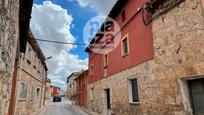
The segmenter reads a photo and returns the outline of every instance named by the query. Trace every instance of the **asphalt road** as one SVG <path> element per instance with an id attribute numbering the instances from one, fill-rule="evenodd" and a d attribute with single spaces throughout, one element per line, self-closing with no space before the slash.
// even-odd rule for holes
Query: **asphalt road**
<path id="1" fill-rule="evenodd" d="M 54 102 L 49 105 L 47 109 L 46 109 L 42 112 L 38 115 L 88 115 L 88 114 L 79 109 L 72 105 L 71 101 L 64 100 L 61 102 Z"/>

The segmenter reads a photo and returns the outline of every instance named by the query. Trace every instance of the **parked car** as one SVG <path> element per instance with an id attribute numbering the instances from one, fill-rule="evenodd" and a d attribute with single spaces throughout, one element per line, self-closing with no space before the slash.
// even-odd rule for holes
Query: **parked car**
<path id="1" fill-rule="evenodd" d="M 58 94 L 57 94 L 53 96 L 53 102 L 57 102 L 55 101 L 61 102 L 61 96 Z"/>

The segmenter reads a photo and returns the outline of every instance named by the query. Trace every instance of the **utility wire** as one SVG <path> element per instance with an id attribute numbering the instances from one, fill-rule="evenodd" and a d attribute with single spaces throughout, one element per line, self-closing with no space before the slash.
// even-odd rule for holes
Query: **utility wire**
<path id="1" fill-rule="evenodd" d="M 39 39 L 31 39 L 34 41 L 39 41 L 52 43 L 61 44 L 65 44 L 74 45 L 78 45 L 85 46 L 89 44 L 81 43 L 77 43 L 65 42 L 55 41 L 51 40 Z"/>

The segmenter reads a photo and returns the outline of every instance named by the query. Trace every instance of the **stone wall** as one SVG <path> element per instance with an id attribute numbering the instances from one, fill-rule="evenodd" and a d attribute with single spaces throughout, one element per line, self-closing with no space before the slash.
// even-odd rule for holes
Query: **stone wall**
<path id="1" fill-rule="evenodd" d="M 37 54 L 28 41 L 26 48 L 26 50 L 25 54 L 20 57 L 19 62 L 19 66 L 17 78 L 17 85 L 15 105 L 15 115 L 19 115 L 23 114 L 28 115 L 40 109 L 43 105 L 44 98 L 45 94 L 45 83 L 44 81 L 46 77 L 46 71 L 37 55 Z M 25 83 L 25 84 L 27 87 L 27 94 L 26 99 L 21 99 L 20 97 L 21 87 L 21 83 Z M 37 95 L 37 89 L 40 89 L 38 97 Z"/>
<path id="2" fill-rule="evenodd" d="M 67 84 L 67 94 L 68 98 L 76 99 L 75 98 L 77 97 L 75 97 L 77 93 L 77 88 L 76 90 L 77 86 L 76 87 L 77 84 L 75 78 L 77 76 L 77 72 L 76 71 L 76 75 L 74 75 L 70 76 L 69 81 Z"/>
<path id="3" fill-rule="evenodd" d="M 76 94 L 76 82 L 73 78 L 72 76 L 69 80 L 69 82 L 67 84 L 67 95 L 69 98 Z"/>
<path id="4" fill-rule="evenodd" d="M 196 78 L 203 77 L 204 73 L 204 26 L 203 9 L 201 0 L 187 0 L 172 10 L 168 14 L 163 15 L 153 22 L 152 29 L 153 33 L 154 47 L 154 59 L 129 69 L 103 79 L 94 83 L 88 85 L 88 96 L 89 100 L 88 105 L 90 110 L 93 110 L 101 114 L 104 114 L 104 108 L 103 97 L 102 93 L 104 89 L 110 88 L 111 102 L 112 113 L 116 115 L 188 115 L 192 114 L 192 110 L 184 100 L 189 100 L 184 97 L 182 92 L 186 87 L 179 82 L 190 78 Z M 128 86 L 128 80 L 136 77 L 138 78 L 139 92 L 139 96 L 140 102 L 137 104 L 133 104 L 129 103 Z M 92 87 L 94 90 L 94 98 L 92 102 L 90 99 L 91 96 L 90 93 Z"/>
<path id="5" fill-rule="evenodd" d="M 8 112 L 9 102 L 11 90 L 12 79 L 14 67 L 14 63 L 16 54 L 17 46 L 17 42 L 19 31 L 18 32 L 19 24 L 18 20 L 19 12 L 19 0 L 1 0 L 0 3 L 0 65 L 1 63 L 0 68 L 0 115 L 6 115 Z"/>
<path id="6" fill-rule="evenodd" d="M 16 97 L 17 97 L 15 101 L 15 115 L 20 115 L 22 114 L 29 115 L 34 112 L 38 111 L 43 105 L 44 95 L 44 90 L 45 88 L 43 83 L 37 80 L 29 74 L 27 72 L 21 71 L 21 78 L 17 83 L 17 88 Z M 27 90 L 27 95 L 25 100 L 20 99 L 21 85 L 21 83 L 25 83 L 28 89 Z M 39 95 L 37 98 L 37 88 L 41 89 L 40 90 Z"/>

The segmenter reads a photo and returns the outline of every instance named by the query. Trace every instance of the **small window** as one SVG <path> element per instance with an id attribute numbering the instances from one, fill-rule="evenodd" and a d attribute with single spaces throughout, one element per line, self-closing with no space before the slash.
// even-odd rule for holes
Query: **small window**
<path id="1" fill-rule="evenodd" d="M 22 100 L 25 100 L 27 96 L 27 87 L 25 83 L 21 83 L 20 99 Z"/>
<path id="2" fill-rule="evenodd" d="M 130 90 L 129 88 L 129 93 L 130 103 L 138 103 L 139 101 L 138 87 L 138 82 L 137 78 L 135 79 L 129 80 L 129 86 Z"/>
<path id="3" fill-rule="evenodd" d="M 40 88 L 37 88 L 36 97 L 37 98 L 39 98 L 40 94 Z"/>
<path id="4" fill-rule="evenodd" d="M 32 52 L 30 47 L 28 47 L 28 49 L 26 53 L 26 57 L 28 65 L 29 64 L 31 64 L 31 54 Z"/>
<path id="5" fill-rule="evenodd" d="M 128 55 L 129 52 L 128 39 L 127 37 L 123 39 L 122 42 L 122 55 L 124 56 Z"/>
<path id="6" fill-rule="evenodd" d="M 94 99 L 94 88 L 91 88 L 90 93 L 90 100 L 93 101 Z"/>
<path id="7" fill-rule="evenodd" d="M 123 10 L 121 15 L 122 21 L 123 23 L 126 19 L 126 17 L 125 10 Z"/>
<path id="8" fill-rule="evenodd" d="M 104 56 L 104 67 L 106 68 L 108 65 L 108 55 L 106 53 Z"/>

